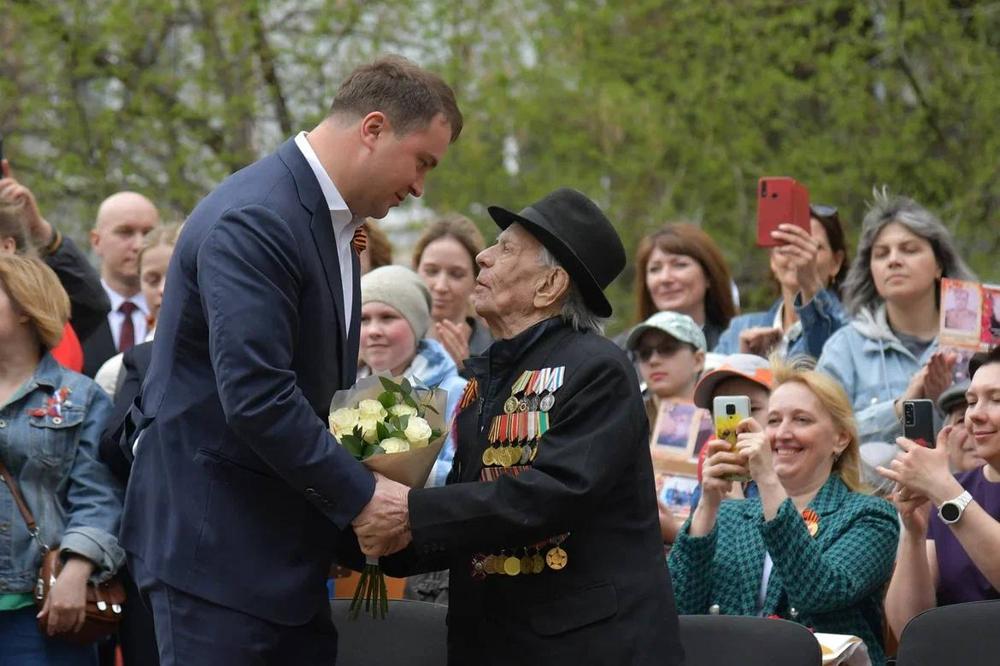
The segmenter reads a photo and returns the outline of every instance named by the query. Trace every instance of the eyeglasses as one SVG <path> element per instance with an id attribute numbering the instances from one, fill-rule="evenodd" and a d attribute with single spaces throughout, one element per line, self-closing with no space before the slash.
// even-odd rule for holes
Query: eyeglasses
<path id="1" fill-rule="evenodd" d="M 817 217 L 828 218 L 835 216 L 838 212 L 837 207 L 831 205 L 811 203 L 809 207 L 813 215 Z"/>
<path id="2" fill-rule="evenodd" d="M 648 362 L 651 358 L 654 352 L 665 358 L 673 355 L 686 344 L 671 337 L 665 337 L 658 345 L 643 345 L 636 348 L 635 352 L 639 359 L 644 362 Z"/>

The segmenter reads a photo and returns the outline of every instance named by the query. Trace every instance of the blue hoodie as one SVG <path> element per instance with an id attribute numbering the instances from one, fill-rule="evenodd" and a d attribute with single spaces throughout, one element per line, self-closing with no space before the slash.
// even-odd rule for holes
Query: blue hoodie
<path id="1" fill-rule="evenodd" d="M 455 362 L 438 341 L 425 338 L 418 343 L 416 355 L 403 375 L 417 386 L 430 387 L 435 386 L 447 391 L 447 397 L 445 417 L 445 424 L 448 434 L 425 486 L 429 487 L 445 485 L 445 480 L 451 469 L 455 451 L 455 444 L 452 440 L 451 424 L 455 408 L 464 391 L 467 380 L 459 376 Z"/>
<path id="2" fill-rule="evenodd" d="M 818 368 L 837 379 L 845 389 L 852 404 L 861 442 L 865 476 L 870 483 L 881 479 L 871 469 L 877 465 L 887 465 L 897 453 L 895 439 L 903 435 L 901 425 L 894 409 L 894 401 L 905 392 L 911 379 L 927 362 L 938 347 L 936 338 L 917 359 L 898 339 L 888 324 L 884 303 L 875 310 L 863 309 L 851 324 L 840 329 L 829 338 L 818 362 Z M 940 425 L 940 414 L 935 413 L 936 430 Z"/>

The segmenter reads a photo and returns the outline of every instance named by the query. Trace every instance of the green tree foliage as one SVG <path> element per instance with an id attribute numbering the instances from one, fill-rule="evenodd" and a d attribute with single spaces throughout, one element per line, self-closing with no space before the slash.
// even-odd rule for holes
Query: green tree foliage
<path id="1" fill-rule="evenodd" d="M 559 185 L 573 185 L 594 197 L 615 221 L 630 254 L 642 235 L 671 220 L 688 219 L 703 225 L 722 246 L 742 291 L 744 307 L 762 307 L 770 300 L 765 252 L 753 248 L 756 179 L 762 175 L 792 175 L 808 185 L 814 201 L 836 204 L 855 238 L 874 185 L 908 194 L 937 212 L 955 232 L 963 253 L 984 280 L 1000 281 L 993 255 L 1000 249 L 1000 131 L 1000 13 L 998 3 L 969 0 L 713 0 L 505 0 L 286 0 L 159 0 L 0 0 L 5 18 L 0 31 L 0 130 L 13 136 L 7 150 L 32 188 L 88 221 L 101 197 L 124 186 L 141 189 L 181 215 L 220 179 L 321 118 L 342 75 L 379 52 L 397 51 L 441 72 L 456 87 L 467 121 L 463 135 L 429 183 L 426 203 L 432 210 L 465 212 L 490 229 L 484 206 L 495 203 L 519 209 Z M 632 266 L 612 288 L 619 328 L 631 323 Z"/>

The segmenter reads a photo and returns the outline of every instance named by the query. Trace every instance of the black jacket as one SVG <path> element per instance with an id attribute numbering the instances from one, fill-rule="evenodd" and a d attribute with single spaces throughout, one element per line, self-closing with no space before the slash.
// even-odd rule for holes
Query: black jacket
<path id="1" fill-rule="evenodd" d="M 636 377 L 628 359 L 613 343 L 596 334 L 577 332 L 558 319 L 547 320 L 509 340 L 498 341 L 482 356 L 468 359 L 481 395 L 457 415 L 457 453 L 446 487 L 412 490 L 409 499 L 412 544 L 402 555 L 385 559 L 387 571 L 397 566 L 428 570 L 450 566 L 449 664 L 656 664 L 661 666 L 681 663 L 677 618 L 659 531 L 646 419 Z M 494 416 L 502 414 L 513 384 L 523 371 L 565 366 L 564 384 L 554 393 L 555 403 L 548 412 L 550 428 L 537 442 L 537 455 L 517 475 L 484 473 L 483 457 Z M 554 547 L 547 539 L 569 533 L 559 545 L 569 558 L 565 568 L 532 574 L 475 576 L 472 572 L 485 555 L 543 556 Z"/>
<path id="2" fill-rule="evenodd" d="M 100 281 L 100 276 L 72 240 L 64 236 L 60 246 L 51 254 L 45 257 L 44 261 L 56 274 L 69 297 L 71 306 L 70 324 L 81 341 L 89 337 L 102 323 L 106 323 L 110 305 L 108 297 Z"/>

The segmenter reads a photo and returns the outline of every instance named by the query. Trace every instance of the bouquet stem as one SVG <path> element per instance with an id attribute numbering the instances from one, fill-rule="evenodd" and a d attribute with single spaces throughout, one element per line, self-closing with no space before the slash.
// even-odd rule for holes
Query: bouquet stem
<path id="1" fill-rule="evenodd" d="M 355 621 L 360 614 L 363 605 L 365 614 L 369 614 L 375 619 L 384 619 L 388 611 L 388 601 L 387 590 L 384 575 L 378 563 L 378 558 L 368 557 L 352 599 L 349 609 L 349 618 Z"/>

